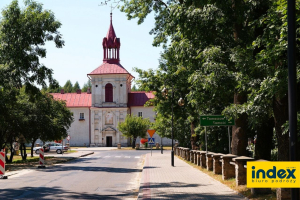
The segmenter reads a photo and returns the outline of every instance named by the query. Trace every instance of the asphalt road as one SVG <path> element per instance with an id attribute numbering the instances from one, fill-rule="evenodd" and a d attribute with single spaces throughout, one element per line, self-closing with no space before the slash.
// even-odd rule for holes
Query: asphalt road
<path id="1" fill-rule="evenodd" d="M 93 150 L 95 153 L 86 157 L 80 158 L 70 162 L 46 168 L 47 169 L 26 170 L 11 176 L 6 180 L 0 180 L 0 199 L 86 199 L 136 199 L 138 194 L 139 185 L 143 164 L 143 156 L 149 151 L 113 151 L 101 151 Z"/>

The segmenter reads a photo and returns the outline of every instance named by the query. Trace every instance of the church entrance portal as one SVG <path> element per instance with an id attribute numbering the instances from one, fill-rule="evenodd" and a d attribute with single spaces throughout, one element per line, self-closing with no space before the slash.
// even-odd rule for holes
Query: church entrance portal
<path id="1" fill-rule="evenodd" d="M 112 147 L 112 136 L 107 136 L 106 139 L 106 146 L 108 147 Z"/>

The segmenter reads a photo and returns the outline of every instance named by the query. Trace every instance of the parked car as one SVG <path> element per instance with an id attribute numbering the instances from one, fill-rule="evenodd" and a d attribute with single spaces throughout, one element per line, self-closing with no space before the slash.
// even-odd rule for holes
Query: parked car
<path id="1" fill-rule="evenodd" d="M 50 151 L 50 145 L 45 144 L 45 145 L 42 146 L 42 147 L 35 147 L 34 146 L 33 151 L 35 151 L 36 155 L 37 154 L 41 153 L 39 151 L 39 149 L 41 149 L 43 146 L 44 150 L 44 152 L 46 152 Z"/>
<path id="2" fill-rule="evenodd" d="M 50 149 L 50 151 L 54 151 L 58 154 L 61 154 L 63 149 L 63 151 L 68 151 L 68 147 L 66 146 L 62 146 L 61 143 L 49 142 L 51 143 L 47 143 L 45 144 L 49 145 Z"/>
<path id="3" fill-rule="evenodd" d="M 45 151 L 44 152 L 50 151 L 51 152 L 55 151 L 57 154 L 61 154 L 63 150 L 64 151 L 67 151 L 68 149 L 68 147 L 66 146 L 61 147 L 63 146 L 60 143 L 50 142 L 48 143 L 47 143 L 44 145 L 43 146 Z M 34 147 L 33 149 L 37 155 L 38 153 L 39 155 L 39 149 L 43 147 Z"/>

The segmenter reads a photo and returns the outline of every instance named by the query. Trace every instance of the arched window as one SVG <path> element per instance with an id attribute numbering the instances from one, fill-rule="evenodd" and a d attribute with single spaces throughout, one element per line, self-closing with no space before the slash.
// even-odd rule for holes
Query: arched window
<path id="1" fill-rule="evenodd" d="M 113 88 L 112 84 L 108 83 L 107 85 L 106 83 L 105 90 L 105 102 L 113 102 Z"/>

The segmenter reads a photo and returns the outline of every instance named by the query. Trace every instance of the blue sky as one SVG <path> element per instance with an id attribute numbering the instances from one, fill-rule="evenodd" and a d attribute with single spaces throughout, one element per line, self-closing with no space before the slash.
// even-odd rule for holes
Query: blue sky
<path id="1" fill-rule="evenodd" d="M 54 43 L 46 43 L 47 57 L 41 61 L 49 68 L 53 69 L 55 79 L 63 86 L 68 79 L 74 84 L 77 80 L 81 87 L 88 79 L 86 75 L 102 64 L 103 54 L 102 41 L 108 31 L 110 20 L 110 5 L 104 6 L 99 6 L 104 0 L 35 0 L 42 3 L 44 9 L 51 10 L 62 24 L 60 31 L 65 41 L 65 46 L 61 49 L 56 49 Z M 154 16 L 148 16 L 143 24 L 137 26 L 137 20 L 135 19 L 129 21 L 124 13 L 115 8 L 113 11 L 113 23 L 116 34 L 121 40 L 120 58 L 122 65 L 134 76 L 138 79 L 138 74 L 131 71 L 134 66 L 145 70 L 150 68 L 155 69 L 158 67 L 158 61 L 162 48 L 152 47 L 153 36 L 148 33 L 154 25 Z M 0 0 L 0 8 L 1 10 L 10 4 L 11 0 Z M 23 1 L 19 1 L 21 6 L 24 7 Z"/>

